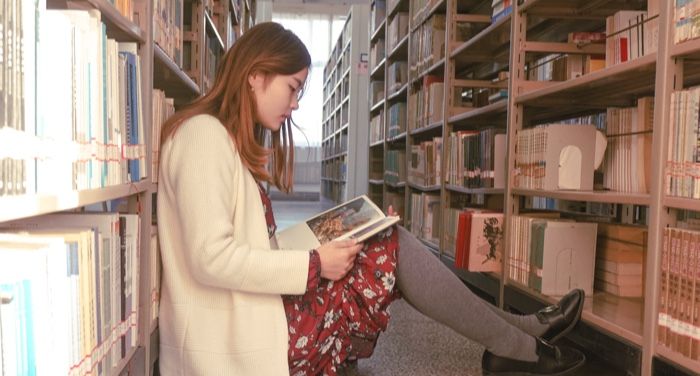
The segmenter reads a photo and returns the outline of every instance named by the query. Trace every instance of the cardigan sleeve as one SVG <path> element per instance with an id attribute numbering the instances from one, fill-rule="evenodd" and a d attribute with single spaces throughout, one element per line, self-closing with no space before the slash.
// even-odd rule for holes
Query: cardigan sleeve
<path id="1" fill-rule="evenodd" d="M 174 135 L 170 152 L 170 162 L 167 169 L 177 204 L 177 213 L 185 245 L 185 259 L 195 279 L 203 284 L 246 292 L 278 294 L 303 294 L 306 289 L 310 257 L 308 250 L 290 251 L 274 251 L 267 249 L 254 249 L 249 243 L 242 240 L 240 235 L 245 229 L 236 228 L 230 214 L 237 209 L 236 195 L 237 179 L 244 179 L 244 168 L 235 150 L 234 144 L 227 132 L 218 120 L 211 116 L 197 116 L 183 123 Z"/>

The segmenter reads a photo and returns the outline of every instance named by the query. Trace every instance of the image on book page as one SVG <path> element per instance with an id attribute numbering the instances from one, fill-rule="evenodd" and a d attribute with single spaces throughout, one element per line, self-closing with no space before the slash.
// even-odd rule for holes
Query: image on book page
<path id="1" fill-rule="evenodd" d="M 312 249 L 330 241 L 351 238 L 363 241 L 382 230 L 399 221 L 399 217 L 395 216 L 387 217 L 365 194 L 317 215 L 280 232 L 275 236 L 279 249 Z"/>

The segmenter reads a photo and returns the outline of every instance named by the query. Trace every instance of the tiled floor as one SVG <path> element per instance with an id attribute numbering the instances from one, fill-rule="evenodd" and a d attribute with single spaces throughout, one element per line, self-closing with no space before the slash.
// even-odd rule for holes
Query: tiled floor
<path id="1" fill-rule="evenodd" d="M 392 318 L 388 330 L 380 336 L 376 349 L 372 357 L 360 361 L 356 370 L 349 373 L 359 376 L 391 376 L 395 375 L 410 376 L 448 376 L 481 375 L 480 361 L 483 350 L 482 346 L 459 335 L 450 329 L 419 313 L 403 301 L 397 301 L 391 305 Z M 273 208 L 279 230 L 307 218 L 326 209 L 320 202 L 273 201 Z M 601 375 L 608 376 L 625 375 L 624 372 L 614 370 L 600 362 L 589 360 L 584 368 L 575 373 L 576 376 Z"/>

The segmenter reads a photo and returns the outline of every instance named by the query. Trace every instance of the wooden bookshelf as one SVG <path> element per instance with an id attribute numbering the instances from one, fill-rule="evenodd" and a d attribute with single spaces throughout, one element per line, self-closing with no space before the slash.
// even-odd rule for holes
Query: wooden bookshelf
<path id="1" fill-rule="evenodd" d="M 58 195 L 34 195 L 4 196 L 0 197 L 0 206 L 4 209 L 0 214 L 0 222 L 4 222 L 19 219 L 78 208 L 98 203 L 140 194 L 148 191 L 152 188 L 150 180 L 143 180 L 136 183 L 125 184 L 103 188 L 69 192 Z"/>
<path id="2" fill-rule="evenodd" d="M 519 213 L 523 204 L 533 197 L 594 204 L 616 204 L 642 208 L 646 215 L 642 220 L 648 231 L 643 298 L 631 299 L 597 291 L 587 299 L 582 320 L 599 335 L 609 336 L 630 349 L 605 355 L 616 359 L 616 366 L 630 366 L 632 374 L 651 375 L 653 359 L 661 359 L 690 374 L 700 373 L 699 364 L 656 343 L 660 280 L 660 254 L 664 228 L 675 225 L 679 211 L 700 212 L 700 200 L 670 196 L 665 193 L 664 171 L 669 144 L 670 98 L 672 91 L 700 84 L 700 38 L 674 44 L 674 2 L 658 1 L 659 14 L 649 19 L 659 23 L 659 41 L 656 51 L 620 64 L 613 65 L 564 81 L 536 81 L 526 78 L 528 66 L 548 54 L 600 54 L 605 52 L 603 45 L 578 45 L 566 43 L 568 34 L 575 31 L 601 32 L 606 30 L 606 18 L 621 10 L 647 10 L 648 0 L 536 0 L 514 1 L 511 14 L 492 22 L 491 0 L 443 0 L 427 1 L 421 10 L 412 9 L 413 1 L 400 0 L 387 10 L 387 23 L 400 11 L 409 13 L 409 29 L 406 54 L 408 62 L 418 51 L 412 51 L 414 34 L 434 14 L 446 14 L 445 57 L 428 66 L 409 67 L 407 95 L 394 93 L 370 109 L 373 116 L 386 112 L 389 104 L 409 98 L 420 88 L 426 74 L 442 76 L 445 85 L 442 121 L 418 128 L 411 124 L 406 125 L 409 132 L 374 143 L 370 151 L 380 148 L 405 151 L 408 160 L 411 145 L 460 130 L 504 129 L 507 133 L 507 166 L 515 166 L 515 133 L 525 128 L 603 112 L 612 107 L 633 107 L 641 97 L 654 96 L 654 122 L 651 151 L 651 180 L 645 193 L 605 191 L 538 190 L 517 188 L 509 173 L 504 189 L 462 187 L 445 183 L 450 149 L 443 140 L 441 185 L 426 187 L 404 182 L 392 184 L 376 179 L 367 185 L 405 194 L 405 208 L 411 208 L 410 194 L 425 192 L 440 195 L 443 209 L 472 196 L 485 203 L 503 196 L 506 221 Z M 487 275 L 466 272 L 453 268 L 454 261 L 443 249 L 447 239 L 443 233 L 439 244 L 425 244 L 464 281 L 486 292 L 500 305 L 508 306 L 506 288 L 540 304 L 552 304 L 557 298 L 542 295 L 531 289 L 508 280 L 507 275 Z M 500 72 L 507 72 L 508 97 L 492 103 L 482 101 L 472 107 L 466 104 L 475 97 L 469 91 L 496 87 L 492 82 Z M 387 63 L 404 59 L 402 41 L 397 47 L 386 51 Z M 471 23 L 468 40 L 456 40 L 457 24 Z M 513 237 L 506 231 L 506 254 L 512 247 Z M 580 344 L 595 353 L 606 350 L 593 348 L 585 341 Z M 457 100 L 456 88 L 462 90 L 464 102 Z M 481 83 L 482 87 L 467 88 L 463 85 Z M 381 72 L 377 70 L 372 76 L 379 79 Z M 573 212 L 562 212 L 563 216 L 578 214 Z M 444 212 L 440 218 L 444 224 L 447 218 Z M 630 219 L 614 218 L 622 223 Z M 376 31 L 371 38 L 380 38 Z"/>

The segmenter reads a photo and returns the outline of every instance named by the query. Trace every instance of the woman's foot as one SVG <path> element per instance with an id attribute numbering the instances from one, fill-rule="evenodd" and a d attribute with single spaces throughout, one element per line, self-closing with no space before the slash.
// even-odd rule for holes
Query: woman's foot
<path id="1" fill-rule="evenodd" d="M 538 361 L 530 362 L 507 358 L 496 355 L 486 350 L 482 357 L 482 367 L 483 375 L 502 376 L 517 376 L 552 375 L 565 375 L 574 370 L 582 366 L 585 362 L 585 355 L 579 351 L 570 347 L 554 346 L 540 339 L 537 339 L 536 349 L 538 357 Z"/>
<path id="2" fill-rule="evenodd" d="M 571 331 L 580 319 L 584 303 L 585 295 L 584 291 L 580 289 L 574 289 L 560 299 L 558 303 L 546 307 L 535 313 L 535 315 L 539 322 L 547 326 L 546 331 L 539 337 L 550 343 L 554 343 Z"/>

